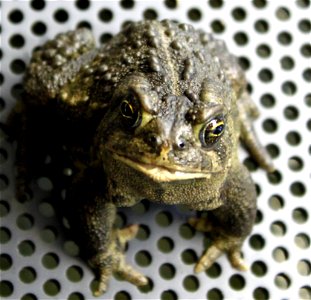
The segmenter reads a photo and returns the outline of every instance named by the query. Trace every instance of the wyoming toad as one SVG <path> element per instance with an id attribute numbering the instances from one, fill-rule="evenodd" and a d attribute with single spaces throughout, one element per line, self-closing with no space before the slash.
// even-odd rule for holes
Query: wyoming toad
<path id="1" fill-rule="evenodd" d="M 62 148 L 67 154 L 74 170 L 72 182 L 66 197 L 71 225 L 83 252 L 99 276 L 99 286 L 96 295 L 105 292 L 111 273 L 116 272 L 135 285 L 145 285 L 148 279 L 126 263 L 123 252 L 126 241 L 134 237 L 138 229 L 136 224 L 120 230 L 114 228 L 117 207 L 131 206 L 143 199 L 166 204 L 182 204 L 199 211 L 209 211 L 208 218 L 193 218 L 188 221 L 196 229 L 211 233 L 213 245 L 207 249 L 196 265 L 195 271 L 199 272 L 209 268 L 221 253 L 226 252 L 231 263 L 235 268 L 244 270 L 246 266 L 240 254 L 241 245 L 252 229 L 256 212 L 256 190 L 248 172 L 238 159 L 238 148 L 240 139 L 257 162 L 268 171 L 273 171 L 272 163 L 253 131 L 252 124 L 258 113 L 247 91 L 247 83 L 235 57 L 229 54 L 223 42 L 202 31 L 194 30 L 191 25 L 165 21 L 144 21 L 130 24 L 103 46 L 97 49 L 89 29 L 80 29 L 59 35 L 34 52 L 24 80 L 25 94 L 22 109 L 23 129 L 19 137 L 19 146 L 17 151 L 18 183 L 18 195 L 21 196 L 29 182 L 31 173 L 40 156 L 38 149 L 34 149 L 32 141 L 39 138 L 48 150 Z"/>

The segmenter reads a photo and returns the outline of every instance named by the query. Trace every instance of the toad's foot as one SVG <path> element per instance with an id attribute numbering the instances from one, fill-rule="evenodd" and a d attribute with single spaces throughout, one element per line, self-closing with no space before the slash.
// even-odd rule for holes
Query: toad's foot
<path id="1" fill-rule="evenodd" d="M 243 259 L 240 252 L 241 248 L 244 238 L 236 237 L 229 236 L 224 234 L 219 228 L 215 227 L 205 218 L 190 218 L 188 223 L 197 230 L 204 232 L 216 232 L 216 237 L 214 238 L 213 245 L 209 247 L 201 257 L 195 267 L 195 272 L 198 273 L 207 270 L 217 259 L 220 256 L 224 253 L 227 253 L 230 262 L 233 267 L 239 270 L 244 271 L 248 270 L 248 266 Z"/>
<path id="2" fill-rule="evenodd" d="M 132 225 L 123 229 L 114 231 L 115 238 L 108 249 L 103 253 L 98 254 L 95 258 L 92 259 L 91 264 L 96 268 L 99 275 L 99 283 L 98 287 L 94 292 L 94 296 L 98 297 L 106 291 L 108 286 L 108 282 L 113 272 L 117 273 L 124 279 L 135 285 L 140 286 L 146 285 L 148 283 L 148 279 L 142 274 L 126 263 L 125 256 L 123 252 L 127 241 L 128 241 L 135 237 L 138 231 L 139 225 Z"/>

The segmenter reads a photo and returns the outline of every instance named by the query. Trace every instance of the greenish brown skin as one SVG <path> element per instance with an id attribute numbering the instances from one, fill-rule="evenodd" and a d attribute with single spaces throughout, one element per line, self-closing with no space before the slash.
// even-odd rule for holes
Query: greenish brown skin
<path id="1" fill-rule="evenodd" d="M 18 196 L 23 194 L 30 179 L 29 171 L 34 163 L 31 137 L 36 128 L 42 138 L 49 133 L 49 144 L 65 145 L 69 156 L 76 170 L 72 184 L 67 193 L 72 227 L 79 233 L 78 241 L 98 275 L 99 285 L 95 295 L 105 292 L 112 272 L 118 272 L 127 280 L 137 285 L 147 284 L 147 278 L 126 264 L 123 252 L 125 242 L 135 236 L 138 227 L 133 225 L 121 230 L 114 229 L 114 225 L 117 207 L 131 206 L 143 199 L 166 204 L 184 204 L 195 210 L 209 210 L 209 219 L 195 218 L 188 220 L 198 230 L 210 232 L 215 242 L 203 255 L 195 268 L 196 273 L 207 269 L 221 253 L 226 252 L 233 266 L 239 269 L 247 268 L 240 255 L 241 246 L 253 227 L 256 210 L 256 193 L 254 185 L 247 170 L 238 160 L 238 148 L 240 139 L 260 165 L 268 171 L 273 171 L 272 163 L 253 131 L 252 124 L 258 113 L 246 89 L 245 77 L 234 56 L 228 53 L 224 43 L 201 31 L 195 30 L 189 25 L 166 21 L 144 21 L 131 24 L 100 48 L 96 48 L 92 35 L 86 28 L 63 34 L 48 42 L 33 55 L 24 80 L 25 96 L 22 112 L 22 125 L 25 130 L 19 137 L 19 147 L 17 151 L 18 181 Z M 217 127 L 205 127 L 216 121 Z"/>

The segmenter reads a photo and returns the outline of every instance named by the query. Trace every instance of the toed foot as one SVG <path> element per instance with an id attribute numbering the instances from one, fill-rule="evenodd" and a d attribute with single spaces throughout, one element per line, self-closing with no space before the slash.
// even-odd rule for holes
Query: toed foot
<path id="1" fill-rule="evenodd" d="M 108 285 L 109 280 L 111 276 L 114 272 L 119 274 L 122 278 L 137 286 L 142 286 L 148 284 L 148 279 L 142 274 L 131 266 L 127 264 L 125 260 L 125 256 L 123 252 L 127 241 L 133 239 L 136 235 L 138 231 L 139 227 L 138 225 L 132 225 L 120 230 L 115 230 L 113 233 L 114 237 L 113 241 L 108 249 L 103 253 L 98 254 L 93 260 L 92 258 L 91 264 L 96 268 L 99 275 L 99 283 L 98 287 L 94 292 L 94 296 L 98 297 L 99 296 L 106 292 Z"/>
<path id="2" fill-rule="evenodd" d="M 210 246 L 200 258 L 195 267 L 194 270 L 197 273 L 204 271 L 210 268 L 215 261 L 224 253 L 227 253 L 229 261 L 233 267 L 241 271 L 245 271 L 248 270 L 248 267 L 241 255 L 241 252 L 240 252 L 244 239 L 243 237 L 234 237 L 226 235 L 218 228 L 213 226 L 212 222 L 209 222 L 207 218 L 189 218 L 189 224 L 197 230 L 204 232 L 211 232 L 216 233 L 216 237 L 214 238 L 212 246 Z"/>

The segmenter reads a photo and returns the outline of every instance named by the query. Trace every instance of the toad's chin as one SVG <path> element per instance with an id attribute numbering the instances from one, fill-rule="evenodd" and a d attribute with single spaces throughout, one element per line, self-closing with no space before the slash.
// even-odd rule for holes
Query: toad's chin
<path id="1" fill-rule="evenodd" d="M 166 167 L 153 164 L 149 164 L 132 160 L 124 156 L 114 153 L 112 155 L 114 159 L 119 161 L 140 172 L 144 174 L 153 180 L 159 182 L 166 182 L 186 180 L 195 179 L 209 178 L 211 174 L 199 172 L 188 172 Z"/>

